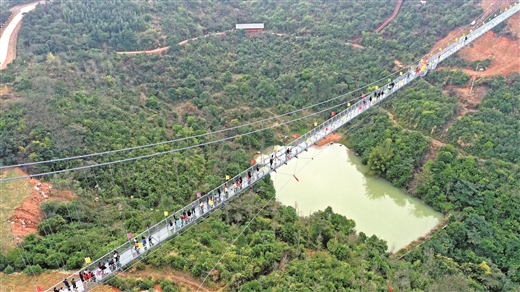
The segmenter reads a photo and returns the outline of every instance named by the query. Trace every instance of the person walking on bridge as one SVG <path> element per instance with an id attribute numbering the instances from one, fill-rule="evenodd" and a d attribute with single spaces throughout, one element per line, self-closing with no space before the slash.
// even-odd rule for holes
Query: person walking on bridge
<path id="1" fill-rule="evenodd" d="M 65 278 L 63 281 L 63 282 L 66 287 L 69 292 L 70 290 L 70 285 L 67 279 Z"/>
<path id="2" fill-rule="evenodd" d="M 134 243 L 134 248 L 138 255 L 140 253 L 139 250 L 139 244 L 136 238 L 133 239 Z"/>
<path id="3" fill-rule="evenodd" d="M 174 224 L 171 219 L 170 219 L 168 223 L 168 229 L 170 233 L 173 233 L 174 229 Z M 175 214 L 174 216 L 174 221 L 175 219 Z"/>
<path id="4" fill-rule="evenodd" d="M 177 217 L 175 222 L 177 230 L 180 230 L 182 226 L 182 224 L 180 216 L 180 214 L 178 218 Z"/>
<path id="5" fill-rule="evenodd" d="M 146 252 L 147 248 L 147 243 L 146 238 L 143 234 L 142 239 L 142 243 L 145 250 Z"/>

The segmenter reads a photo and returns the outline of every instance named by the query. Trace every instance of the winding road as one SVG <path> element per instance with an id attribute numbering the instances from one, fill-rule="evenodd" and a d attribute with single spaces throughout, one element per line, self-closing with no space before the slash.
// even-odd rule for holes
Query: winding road
<path id="1" fill-rule="evenodd" d="M 35 2 L 23 6 L 7 25 L 7 26 L 0 37 L 0 70 L 5 68 L 7 65 L 6 63 L 8 55 L 10 41 L 14 31 L 22 19 L 24 14 L 32 10 L 34 10 L 39 2 Z"/>

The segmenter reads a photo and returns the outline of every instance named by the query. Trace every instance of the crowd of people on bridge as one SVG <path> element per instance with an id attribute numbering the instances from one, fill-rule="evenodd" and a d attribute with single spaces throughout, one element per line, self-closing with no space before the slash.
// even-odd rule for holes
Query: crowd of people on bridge
<path id="1" fill-rule="evenodd" d="M 219 187 L 211 194 L 197 193 L 198 203 L 194 202 L 188 207 L 174 214 L 168 220 L 166 227 L 170 235 L 180 230 L 224 201 L 228 198 L 249 185 L 264 174 L 261 170 L 258 164 L 253 168 L 251 168 L 243 178 L 241 175 L 224 183 L 223 186 Z M 102 280 L 104 276 L 110 274 L 118 269 L 121 265 L 118 250 L 113 250 L 113 256 L 109 257 L 104 261 L 98 262 L 97 267 L 93 272 L 87 270 L 79 272 L 79 278 L 82 288 L 89 283 Z M 359 110 L 363 110 L 369 107 L 377 100 L 385 98 L 385 94 L 394 88 L 396 82 L 390 82 L 387 88 L 378 89 L 372 92 L 367 99 L 364 93 Z M 147 238 L 142 234 L 140 242 L 137 238 L 133 238 L 133 248 L 131 248 L 134 258 L 139 256 L 143 252 L 154 246 L 154 239 L 151 234 Z M 294 154 L 292 148 L 286 147 L 285 151 L 277 152 L 269 157 L 269 169 L 276 172 L 276 166 L 282 162 L 286 162 L 292 158 Z M 59 291 L 78 291 L 78 282 L 73 277 L 70 281 L 64 278 L 63 283 L 65 287 L 58 289 L 54 286 L 54 292 Z M 330 127 L 325 128 L 325 135 L 334 130 L 335 126 L 331 125 Z"/>
<path id="2" fill-rule="evenodd" d="M 249 185 L 266 173 L 257 164 L 242 177 L 242 175 L 228 181 L 209 194 L 199 193 L 197 195 L 199 203 L 194 202 L 188 207 L 174 214 L 168 220 L 166 227 L 170 235 L 177 232 L 198 218 L 217 206 L 228 198 Z M 98 262 L 97 267 L 93 272 L 87 270 L 79 272 L 79 279 L 82 285 L 88 285 L 88 283 L 102 280 L 104 276 L 110 274 L 118 269 L 121 266 L 119 252 L 115 249 L 112 256 Z M 276 166 L 291 159 L 295 154 L 292 147 L 286 147 L 284 151 L 277 152 L 269 157 L 269 169 L 276 172 Z M 147 237 L 142 235 L 140 241 L 136 238 L 133 238 L 133 248 L 131 248 L 134 258 L 154 246 L 154 239 L 151 234 Z M 369 95 L 368 102 L 365 95 L 363 95 L 362 104 L 364 109 L 378 99 L 385 97 L 386 87 L 375 91 Z M 70 281 L 64 278 L 63 283 L 65 287 L 58 289 L 54 286 L 54 292 L 59 291 L 79 291 L 77 281 L 73 277 Z M 334 126 L 325 129 L 325 135 L 333 131 Z M 388 86 L 388 90 L 392 90 L 396 83 L 392 82 Z"/>

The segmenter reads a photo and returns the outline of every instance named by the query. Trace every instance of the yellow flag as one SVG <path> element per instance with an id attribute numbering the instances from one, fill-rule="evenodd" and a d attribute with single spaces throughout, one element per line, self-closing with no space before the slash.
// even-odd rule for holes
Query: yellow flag
<path id="1" fill-rule="evenodd" d="M 307 140 L 307 143 L 311 143 L 309 142 L 311 141 L 309 137 Z"/>
<path id="2" fill-rule="evenodd" d="M 267 171 L 267 168 L 265 167 L 264 166 L 263 171 Z"/>
<path id="3" fill-rule="evenodd" d="M 402 70 L 400 73 L 401 77 L 403 74 Z"/>
<path id="4" fill-rule="evenodd" d="M 376 85 L 376 89 L 379 89 L 378 85 L 377 87 Z"/>
<path id="5" fill-rule="evenodd" d="M 226 180 L 229 180 L 230 178 L 227 174 L 226 176 Z"/>
<path id="6" fill-rule="evenodd" d="M 315 128 L 318 124 L 317 122 L 314 122 L 314 123 Z"/>
<path id="7" fill-rule="evenodd" d="M 164 216 L 167 217 L 169 213 L 166 211 L 164 211 Z"/>
<path id="8" fill-rule="evenodd" d="M 347 104 L 349 108 L 351 105 L 350 103 Z"/>
<path id="9" fill-rule="evenodd" d="M 143 248 L 144 247 L 142 243 L 139 243 L 139 248 Z"/>
<path id="10" fill-rule="evenodd" d="M 276 152 L 279 148 L 279 147 L 277 144 L 275 147 L 274 145 L 274 149 Z"/>
<path id="11" fill-rule="evenodd" d="M 442 48 L 439 48 L 439 51 L 442 51 Z"/>
<path id="12" fill-rule="evenodd" d="M 90 257 L 86 257 L 85 260 L 85 261 L 87 264 L 91 263 L 91 258 Z"/>
<path id="13" fill-rule="evenodd" d="M 347 118 L 348 117 L 344 116 L 343 115 L 342 120 L 346 120 Z"/>

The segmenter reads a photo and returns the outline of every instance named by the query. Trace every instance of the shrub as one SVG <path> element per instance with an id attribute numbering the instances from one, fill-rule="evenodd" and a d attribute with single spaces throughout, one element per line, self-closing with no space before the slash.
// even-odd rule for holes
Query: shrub
<path id="1" fill-rule="evenodd" d="M 7 259 L 4 255 L 0 254 L 0 270 L 4 270 L 6 268 L 7 264 Z"/>
<path id="2" fill-rule="evenodd" d="M 40 235 L 45 236 L 46 234 L 53 233 L 57 233 L 61 231 L 67 227 L 67 222 L 62 216 L 58 215 L 56 216 L 48 219 L 42 222 L 38 225 L 38 230 L 40 234 Z"/>
<path id="3" fill-rule="evenodd" d="M 6 274 L 12 274 L 14 272 L 14 268 L 10 265 L 6 265 L 8 266 L 2 271 Z"/>
<path id="4" fill-rule="evenodd" d="M 82 267 L 84 261 L 84 257 L 81 254 L 77 253 L 75 255 L 70 257 L 67 259 L 65 268 L 68 270 L 71 270 L 81 268 L 81 265 Z"/>
<path id="5" fill-rule="evenodd" d="M 163 292 L 175 292 L 180 291 L 177 286 L 173 283 L 167 280 L 164 280 L 160 282 L 160 286 Z"/>
<path id="6" fill-rule="evenodd" d="M 137 283 L 139 289 L 143 290 L 153 288 L 153 281 L 149 279 L 145 279 L 141 280 L 138 280 Z"/>
<path id="7" fill-rule="evenodd" d="M 42 273 L 43 271 L 43 270 L 40 265 L 37 265 L 33 266 L 28 266 L 23 270 L 23 274 L 24 273 L 31 276 L 34 275 L 38 275 Z"/>

